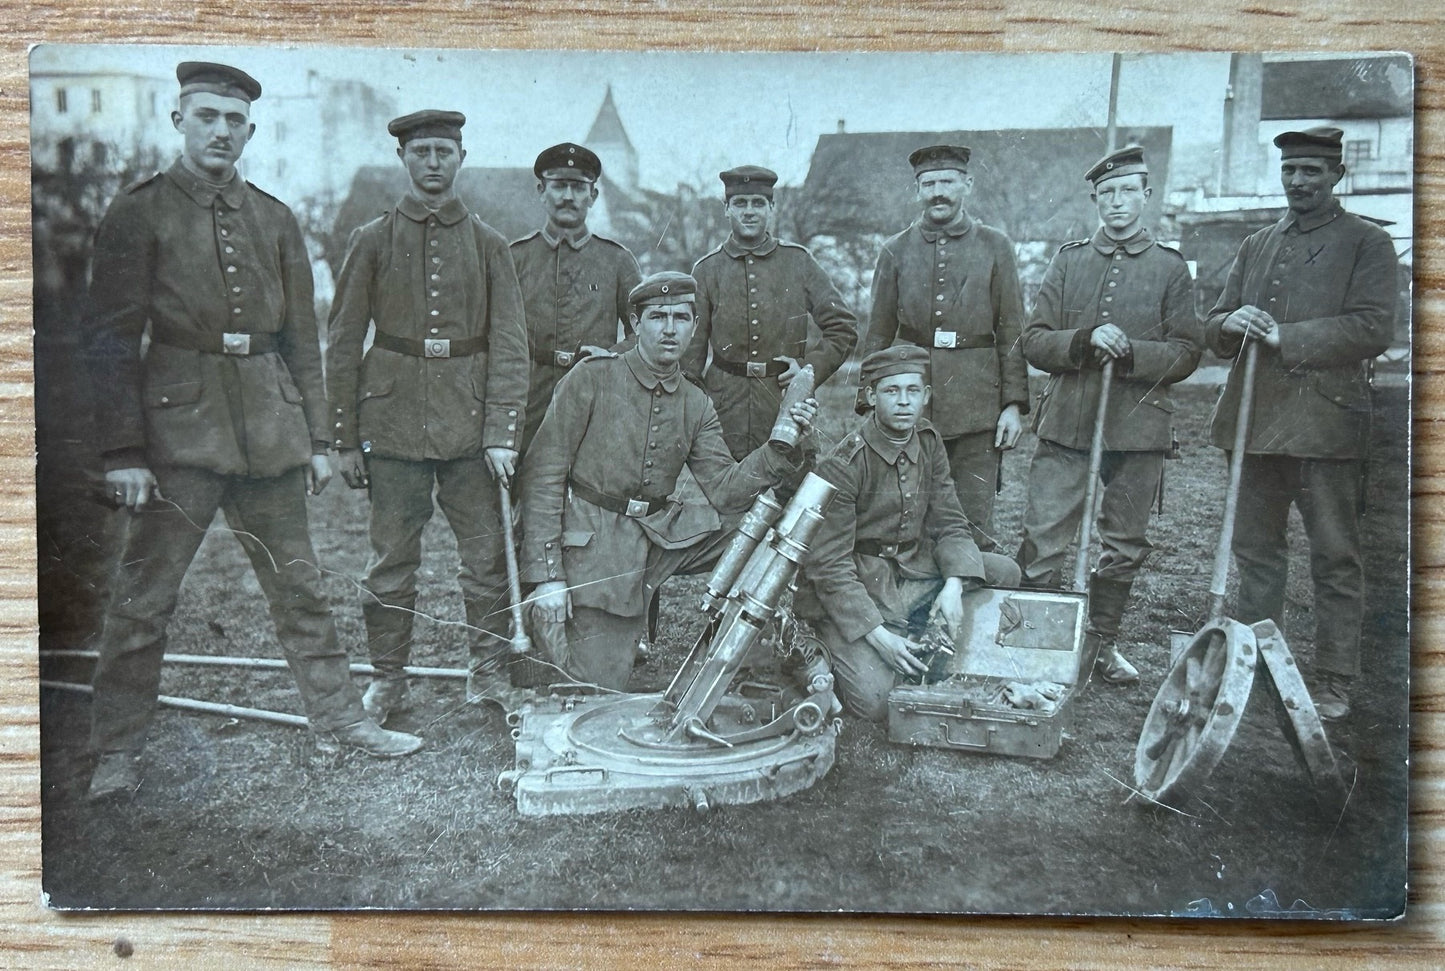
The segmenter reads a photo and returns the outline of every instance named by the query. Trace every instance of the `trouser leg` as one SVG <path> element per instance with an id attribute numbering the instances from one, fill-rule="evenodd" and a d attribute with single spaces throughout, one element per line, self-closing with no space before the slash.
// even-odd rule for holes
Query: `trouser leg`
<path id="1" fill-rule="evenodd" d="M 1314 595 L 1316 667 L 1350 679 L 1360 673 L 1360 640 L 1364 598 L 1364 582 L 1360 535 L 1360 492 L 1362 485 L 1362 466 L 1358 460 L 1303 460 L 1298 503 L 1309 543 Z"/>
<path id="2" fill-rule="evenodd" d="M 999 451 L 993 447 L 994 430 L 963 435 L 949 440 L 945 443 L 951 472 L 960 504 L 970 523 L 976 545 L 984 552 L 992 551 L 998 545 L 992 534 L 992 515 L 998 480 Z"/>
<path id="3" fill-rule="evenodd" d="M 573 615 L 566 624 L 568 648 L 567 672 L 578 680 L 616 691 L 625 690 L 632 671 L 635 646 L 645 624 L 645 615 L 622 617 L 589 607 L 573 606 Z"/>
<path id="4" fill-rule="evenodd" d="M 1239 576 L 1239 592 L 1235 618 L 1248 625 L 1269 617 L 1283 628 L 1284 603 L 1288 566 L 1287 531 L 1289 509 L 1298 491 L 1301 460 L 1286 456 L 1246 455 L 1243 462 L 1237 516 L 1232 545 Z"/>
<path id="5" fill-rule="evenodd" d="M 1100 578 L 1123 581 L 1135 578 L 1153 549 L 1147 538 L 1147 529 L 1156 498 L 1164 460 L 1162 452 L 1110 452 L 1105 455 L 1103 474 L 1103 491 L 1098 518 L 1098 530 L 1101 552 L 1097 573 Z"/>
<path id="6" fill-rule="evenodd" d="M 370 476 L 370 540 L 373 552 L 365 581 L 362 602 L 372 660 L 386 674 L 400 675 L 400 669 L 409 661 L 417 595 L 416 574 L 421 562 L 421 535 L 433 512 L 432 496 L 434 473 L 431 463 L 373 457 L 367 462 Z"/>
<path id="7" fill-rule="evenodd" d="M 1022 584 L 1032 587 L 1060 587 L 1068 581 L 1068 566 L 1064 560 L 1069 545 L 1074 542 L 1082 515 L 1089 461 L 1088 453 L 1040 439 L 1030 467 L 1027 504 L 1023 527 L 1023 537 L 1016 558 L 1022 573 Z"/>
<path id="8" fill-rule="evenodd" d="M 888 695 L 897 682 L 898 674 L 865 639 L 848 640 L 831 620 L 825 617 L 817 621 L 815 628 L 828 656 L 835 683 L 836 694 L 848 713 L 872 721 L 881 721 L 886 718 Z"/>
<path id="9" fill-rule="evenodd" d="M 268 602 L 278 641 L 294 676 L 312 729 L 331 732 L 366 720 L 359 693 L 351 678 L 348 655 L 340 646 L 331 610 L 321 591 L 320 573 L 309 533 L 303 470 L 298 468 L 279 476 L 264 478 L 231 478 L 224 512 L 249 557 Z"/>
<path id="10" fill-rule="evenodd" d="M 484 461 L 480 458 L 448 461 L 437 464 L 437 502 L 446 516 L 456 539 L 461 563 L 459 577 L 469 632 L 469 671 L 499 667 L 507 658 L 510 650 L 510 592 L 506 567 L 499 487 L 486 469 Z"/>
<path id="11" fill-rule="evenodd" d="M 156 707 L 168 622 L 174 612 L 182 580 L 221 502 L 225 487 L 224 477 L 200 470 L 155 468 L 162 499 L 153 499 L 143 511 L 126 514 L 121 539 L 122 552 L 116 567 L 93 679 L 91 747 L 96 753 L 141 751 Z"/>

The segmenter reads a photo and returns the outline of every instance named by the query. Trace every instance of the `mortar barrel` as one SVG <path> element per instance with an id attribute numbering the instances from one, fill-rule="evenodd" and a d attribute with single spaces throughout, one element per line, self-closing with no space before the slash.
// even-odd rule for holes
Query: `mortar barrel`
<path id="1" fill-rule="evenodd" d="M 782 512 L 782 506 L 767 495 L 760 495 L 740 522 L 735 533 L 708 580 L 701 604 L 702 610 L 718 610 L 732 588 L 755 549 L 765 536 L 769 528 Z"/>

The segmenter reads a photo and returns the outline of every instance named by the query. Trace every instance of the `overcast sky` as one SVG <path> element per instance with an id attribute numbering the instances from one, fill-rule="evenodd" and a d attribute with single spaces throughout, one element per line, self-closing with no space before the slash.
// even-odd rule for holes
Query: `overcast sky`
<path id="1" fill-rule="evenodd" d="M 330 78 L 363 80 L 395 99 L 398 114 L 429 106 L 463 111 L 468 117 L 465 137 L 470 165 L 529 167 L 541 147 L 586 136 L 610 82 L 621 117 L 639 154 L 640 181 L 651 187 L 668 189 L 679 181 L 706 184 L 720 169 L 749 162 L 776 168 L 785 183 L 801 184 L 819 135 L 833 132 L 842 119 L 850 132 L 1088 126 L 1106 123 L 1111 55 L 930 54 L 735 54 L 419 51 L 384 49 L 45 45 L 33 50 L 32 71 L 109 69 L 171 77 L 179 60 L 216 60 L 231 63 L 258 77 L 267 95 L 304 93 L 308 69 Z M 1176 143 L 1218 142 L 1229 66 L 1228 54 L 1125 55 L 1122 66 L 1118 110 L 1120 126 L 1174 125 Z M 264 119 L 265 94 L 252 113 Z"/>

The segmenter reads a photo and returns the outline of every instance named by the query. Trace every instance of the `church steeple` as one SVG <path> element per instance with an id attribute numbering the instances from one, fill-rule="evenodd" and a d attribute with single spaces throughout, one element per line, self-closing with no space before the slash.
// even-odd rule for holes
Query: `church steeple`
<path id="1" fill-rule="evenodd" d="M 626 188 L 635 188 L 638 183 L 638 162 L 637 153 L 627 134 L 615 102 L 612 89 L 608 84 L 603 102 L 584 142 L 603 162 L 603 178 Z"/>

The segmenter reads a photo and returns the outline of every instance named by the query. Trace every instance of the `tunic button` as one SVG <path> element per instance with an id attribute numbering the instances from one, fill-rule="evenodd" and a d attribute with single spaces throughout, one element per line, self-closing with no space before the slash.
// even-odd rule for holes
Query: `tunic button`
<path id="1" fill-rule="evenodd" d="M 658 431 L 659 426 L 655 424 L 651 426 L 651 431 L 654 432 Z"/>
<path id="2" fill-rule="evenodd" d="M 1108 310 L 1104 310 L 1101 312 L 1101 316 L 1106 317 L 1107 317 L 1111 314 Z"/>
<path id="3" fill-rule="evenodd" d="M 231 254 L 235 252 L 234 248 L 230 246 L 226 246 L 223 251 L 228 254 Z"/>
<path id="4" fill-rule="evenodd" d="M 432 264 L 438 264 L 441 262 L 440 257 L 434 255 L 431 259 Z"/>
<path id="5" fill-rule="evenodd" d="M 220 235 L 224 238 L 228 238 L 229 234 L 229 230 L 223 227 L 220 231 Z"/>
<path id="6" fill-rule="evenodd" d="M 1117 286 L 1117 281 L 1110 280 L 1107 285 L 1112 288 Z"/>
<path id="7" fill-rule="evenodd" d="M 439 296 L 439 291 L 434 289 L 430 291 L 430 297 L 435 297 Z"/>
<path id="8" fill-rule="evenodd" d="M 945 298 L 943 294 L 938 294 L 936 297 L 936 301 L 943 301 Z"/>
<path id="9" fill-rule="evenodd" d="M 431 280 L 435 281 L 439 280 L 439 274 L 434 273 L 429 276 Z"/>
<path id="10" fill-rule="evenodd" d="M 232 286 L 232 292 L 237 294 L 241 293 L 241 287 L 237 286 Z"/>
<path id="11" fill-rule="evenodd" d="M 751 305 L 750 303 L 750 309 L 757 309 L 757 305 L 756 303 L 752 303 Z"/>
<path id="12" fill-rule="evenodd" d="M 233 315 L 240 315 L 242 312 L 242 308 L 238 307 L 234 307 L 232 311 Z"/>
<path id="13" fill-rule="evenodd" d="M 167 396 L 163 396 L 159 399 L 162 404 L 166 404 L 169 402 L 169 398 Z"/>
<path id="14" fill-rule="evenodd" d="M 936 310 L 935 312 L 935 316 L 937 317 L 941 317 L 942 315 L 942 311 L 940 310 Z"/>
<path id="15" fill-rule="evenodd" d="M 757 341 L 760 339 L 758 334 L 754 334 L 751 338 L 752 341 Z"/>
<path id="16" fill-rule="evenodd" d="M 515 431 L 515 423 L 511 423 L 507 425 L 506 430 L 511 431 Z"/>
<path id="17" fill-rule="evenodd" d="M 439 332 L 439 328 L 434 327 L 430 329 L 430 333 L 434 335 L 438 333 Z"/>
<path id="18" fill-rule="evenodd" d="M 1113 274 L 1118 274 L 1121 270 L 1117 267 L 1113 267 L 1110 272 Z"/>
<path id="19" fill-rule="evenodd" d="M 660 406 L 653 408 L 653 413 L 657 414 L 661 412 L 661 410 Z"/>
<path id="20" fill-rule="evenodd" d="M 547 549 L 551 549 L 554 547 L 554 543 L 548 541 L 545 545 Z"/>
<path id="21" fill-rule="evenodd" d="M 944 269 L 945 267 L 945 262 L 941 262 L 937 264 L 939 269 Z"/>
<path id="22" fill-rule="evenodd" d="M 752 265 L 754 263 L 754 259 L 750 257 L 746 259 L 746 261 L 748 265 Z"/>
<path id="23" fill-rule="evenodd" d="M 335 425 L 335 427 L 339 429 L 343 427 L 343 423 L 338 421 Z"/>
<path id="24" fill-rule="evenodd" d="M 945 278 L 940 277 L 938 280 L 939 285 L 940 284 L 944 284 L 946 282 Z"/>
<path id="25" fill-rule="evenodd" d="M 233 274 L 237 272 L 237 267 L 233 265 L 228 265 L 226 269 L 226 273 L 231 273 Z"/>
<path id="26" fill-rule="evenodd" d="M 645 463 L 645 467 L 649 467 L 653 466 L 653 461 L 649 459 Z"/>
<path id="27" fill-rule="evenodd" d="M 432 316 L 439 316 L 439 310 L 433 309 L 428 313 Z"/>
<path id="28" fill-rule="evenodd" d="M 1123 259 L 1123 254 L 1116 252 L 1113 258 L 1117 261 Z"/>
<path id="29" fill-rule="evenodd" d="M 1112 295 L 1108 295 L 1103 298 L 1107 302 L 1111 302 L 1113 298 L 1113 296 Z"/>
<path id="30" fill-rule="evenodd" d="M 648 447 L 650 449 L 654 449 L 658 446 L 656 442 L 649 442 Z"/>
<path id="31" fill-rule="evenodd" d="M 753 356 L 757 356 L 759 352 L 755 349 L 751 351 L 751 355 Z"/>
<path id="32" fill-rule="evenodd" d="M 754 319 L 750 322 L 755 326 L 759 324 L 759 320 L 758 319 Z"/>
<path id="33" fill-rule="evenodd" d="M 651 480 L 649 479 L 644 478 L 642 481 L 642 485 L 646 486 L 651 484 Z"/>
<path id="34" fill-rule="evenodd" d="M 1271 281 L 1273 286 L 1279 286 L 1281 282 L 1277 279 Z"/>
<path id="35" fill-rule="evenodd" d="M 429 244 L 431 247 L 435 247 L 438 245 L 438 241 L 435 239 L 429 240 Z"/>
<path id="36" fill-rule="evenodd" d="M 513 410 L 509 410 L 508 414 L 510 418 L 511 417 L 516 417 L 517 413 L 517 411 Z"/>

